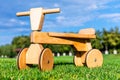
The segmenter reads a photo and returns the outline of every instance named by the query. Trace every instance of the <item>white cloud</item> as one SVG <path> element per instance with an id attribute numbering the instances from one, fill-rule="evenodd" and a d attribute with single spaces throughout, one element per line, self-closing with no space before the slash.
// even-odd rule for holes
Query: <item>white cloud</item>
<path id="1" fill-rule="evenodd" d="M 19 24 L 25 26 L 23 25 L 28 25 L 28 23 L 24 21 L 20 21 Z"/>
<path id="2" fill-rule="evenodd" d="M 85 25 L 83 24 L 91 19 L 91 16 L 84 16 L 86 17 L 82 16 L 84 17 L 80 16 L 74 17 L 70 17 L 58 16 L 56 19 L 56 20 L 60 27 L 61 26 L 68 27 L 73 26 L 71 27 L 76 26 L 80 26 Z"/>
<path id="3" fill-rule="evenodd" d="M 65 18 L 64 16 L 59 16 L 55 18 L 58 20 L 56 21 L 62 23 L 63 20 L 64 22 Z"/>
<path id="4" fill-rule="evenodd" d="M 116 8 L 120 8 L 120 3 L 119 5 L 115 5 L 114 7 Z"/>
<path id="5" fill-rule="evenodd" d="M 16 26 L 20 25 L 19 26 L 21 25 L 22 26 L 28 25 L 28 22 L 20 20 L 14 19 L 16 18 L 12 18 L 10 19 L 1 19 L 0 22 L 0 26 L 9 27 Z"/>
<path id="6" fill-rule="evenodd" d="M 93 11 L 105 9 L 110 8 L 106 5 L 100 4 L 98 4 L 94 3 L 96 4 L 91 4 L 84 9 L 86 10 Z"/>
<path id="7" fill-rule="evenodd" d="M 18 20 L 13 18 L 7 21 L 9 22 L 7 23 L 11 22 L 11 24 L 16 25 L 20 25 L 25 26 L 23 25 L 28 25 L 28 22 L 27 22 L 20 20 Z"/>
<path id="8" fill-rule="evenodd" d="M 120 17 L 120 13 L 114 13 L 112 14 L 105 14 L 98 16 L 101 18 L 111 18 Z"/>
<path id="9" fill-rule="evenodd" d="M 97 10 L 104 9 L 108 8 L 108 5 L 107 4 L 115 0 L 74 0 L 74 3 L 73 0 L 71 0 L 67 2 L 71 2 L 71 4 L 75 4 L 73 5 L 81 9 L 90 10 Z"/>
<path id="10" fill-rule="evenodd" d="M 16 19 L 12 18 L 8 21 L 12 22 L 16 22 Z"/>
<path id="11" fill-rule="evenodd" d="M 116 22 L 120 22 L 120 13 L 113 13 L 109 14 L 103 14 L 99 16 L 99 18 L 103 18 L 108 20 L 109 21 Z"/>
<path id="12" fill-rule="evenodd" d="M 54 7 L 59 7 L 59 5 L 60 4 L 56 3 L 55 2 Z"/>
<path id="13" fill-rule="evenodd" d="M 13 30 L 15 31 L 22 32 L 25 31 L 23 32 L 30 31 L 30 29 L 26 28 L 28 29 L 24 28 L 17 28 L 15 29 Z"/>
<path id="14" fill-rule="evenodd" d="M 94 10 L 98 8 L 99 7 L 95 4 L 93 4 L 89 6 L 88 5 L 87 10 Z"/>
<path id="15" fill-rule="evenodd" d="M 117 17 L 112 19 L 114 23 L 115 22 L 118 22 L 119 24 L 120 20 L 120 17 Z"/>

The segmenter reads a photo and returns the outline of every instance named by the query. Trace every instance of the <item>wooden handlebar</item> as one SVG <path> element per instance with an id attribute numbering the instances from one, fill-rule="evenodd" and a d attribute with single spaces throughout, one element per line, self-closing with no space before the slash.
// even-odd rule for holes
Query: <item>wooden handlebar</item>
<path id="1" fill-rule="evenodd" d="M 57 9 L 49 9 L 43 10 L 44 15 L 45 14 L 58 13 L 60 12 L 60 8 L 55 8 Z"/>
<path id="2" fill-rule="evenodd" d="M 29 16 L 30 14 L 30 12 L 28 11 L 24 12 L 19 12 L 15 14 L 18 16 Z"/>
<path id="3" fill-rule="evenodd" d="M 55 8 L 57 9 L 46 9 L 44 10 L 43 8 L 43 14 L 47 14 L 56 13 L 60 12 L 60 8 Z M 27 12 L 19 12 L 15 14 L 18 16 L 29 16 L 30 15 L 30 11 L 25 11 Z"/>

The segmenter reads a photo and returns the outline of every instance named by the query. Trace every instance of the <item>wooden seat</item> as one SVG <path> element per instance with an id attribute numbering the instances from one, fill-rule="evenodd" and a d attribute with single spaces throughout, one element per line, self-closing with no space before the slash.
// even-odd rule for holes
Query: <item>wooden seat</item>
<path id="1" fill-rule="evenodd" d="M 96 35 L 94 34 L 81 34 L 69 33 L 59 33 L 53 32 L 49 32 L 48 35 L 52 37 L 56 37 L 67 38 L 82 38 L 86 39 L 91 38 L 96 38 Z"/>
<path id="2" fill-rule="evenodd" d="M 95 35 L 95 29 L 93 28 L 88 28 L 84 29 L 81 29 L 79 32 L 79 34 L 84 34 Z"/>

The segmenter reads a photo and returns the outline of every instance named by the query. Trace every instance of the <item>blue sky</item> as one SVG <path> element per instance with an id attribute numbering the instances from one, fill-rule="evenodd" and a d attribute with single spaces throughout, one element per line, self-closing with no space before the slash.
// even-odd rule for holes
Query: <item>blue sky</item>
<path id="1" fill-rule="evenodd" d="M 77 32 L 81 29 L 86 28 L 94 28 L 97 30 L 101 30 L 104 28 L 106 28 L 108 30 L 115 27 L 115 26 L 119 26 L 120 28 L 120 0 L 0 0 L 1 5 L 0 6 L 0 45 L 9 44 L 10 44 L 12 40 L 15 36 L 22 35 L 29 35 L 31 31 L 30 28 L 30 26 L 29 17 L 16 17 L 16 12 L 25 11 L 31 10 L 29 9 L 31 8 L 42 7 L 46 9 L 51 8 L 60 8 L 61 10 L 61 12 L 56 14 L 49 14 L 45 16 L 45 20 L 44 24 L 43 29 L 42 31 L 46 31 L 46 32 L 50 31 L 51 32 Z"/>

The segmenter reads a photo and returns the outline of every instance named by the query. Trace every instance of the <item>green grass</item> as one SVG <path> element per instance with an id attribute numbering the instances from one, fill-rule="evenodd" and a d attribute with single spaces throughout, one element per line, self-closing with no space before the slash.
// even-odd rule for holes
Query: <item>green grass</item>
<path id="1" fill-rule="evenodd" d="M 55 62 L 54 69 L 50 71 L 44 71 L 46 72 L 39 71 L 38 67 L 36 66 L 33 67 L 25 70 L 20 70 L 20 72 L 17 68 L 16 61 L 16 59 L 3 58 L 0 58 L 0 80 L 120 80 L 120 55 L 104 55 L 104 62 L 102 67 L 90 69 L 85 66 L 83 67 L 76 67 L 73 63 L 73 57 L 65 56 L 67 57 L 56 57 L 54 58 Z"/>

